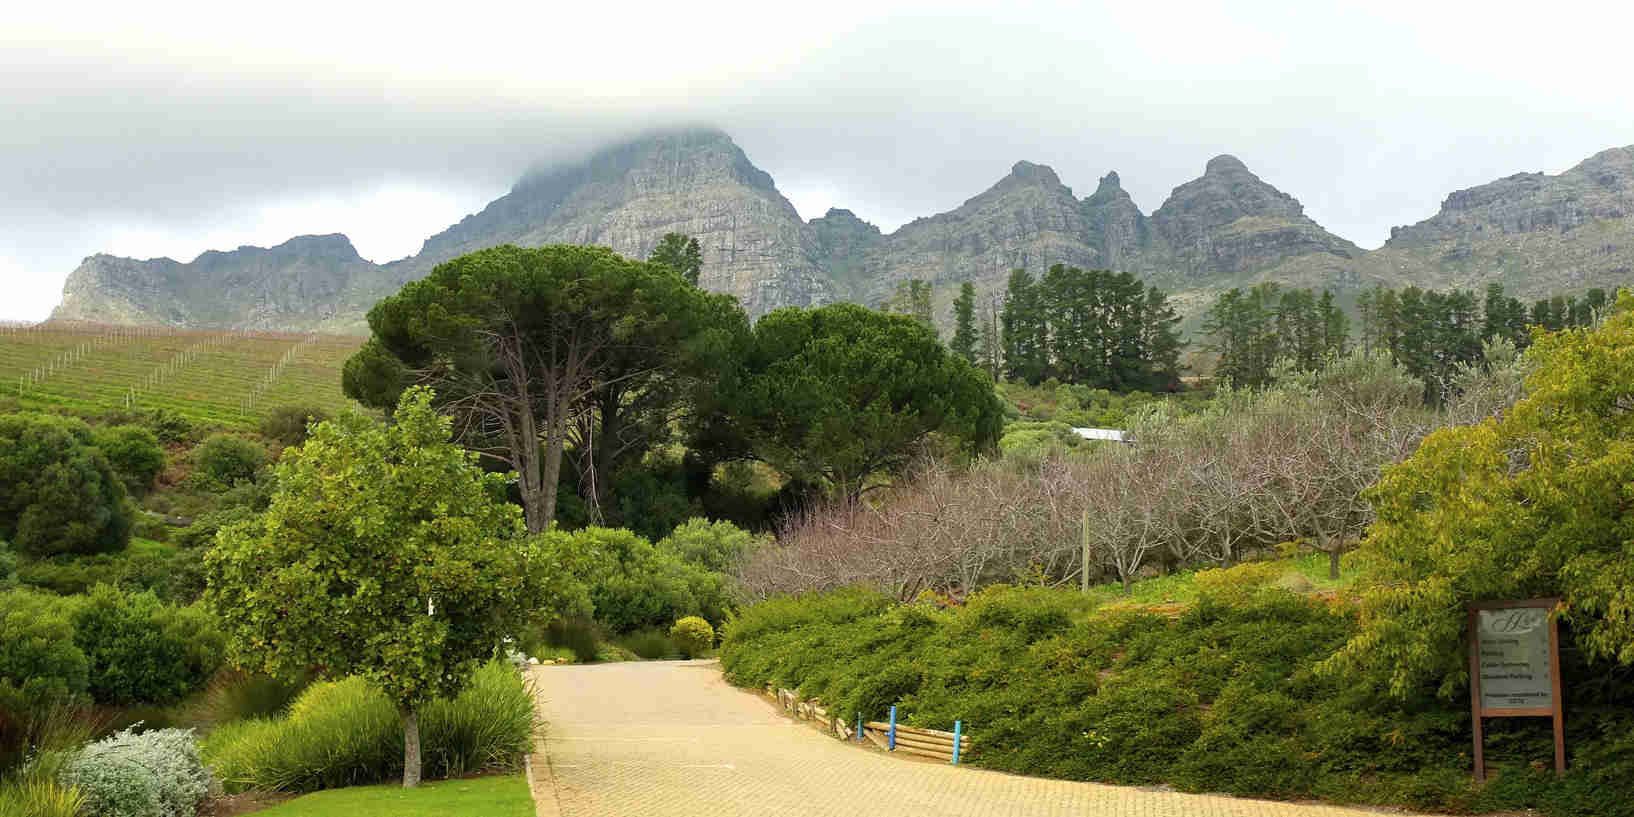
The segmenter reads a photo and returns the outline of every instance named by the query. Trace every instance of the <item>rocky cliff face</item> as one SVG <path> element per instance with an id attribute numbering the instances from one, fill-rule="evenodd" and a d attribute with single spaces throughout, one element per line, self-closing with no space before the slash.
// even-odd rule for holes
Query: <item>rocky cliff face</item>
<path id="1" fill-rule="evenodd" d="M 955 210 L 911 222 L 864 250 L 855 262 L 863 285 L 851 294 L 859 301 L 871 304 L 885 301 L 899 281 L 917 279 L 931 282 L 939 289 L 955 289 L 963 281 L 974 281 L 982 288 L 990 288 L 1016 268 L 1042 270 L 1055 263 L 1095 266 L 1100 254 L 1090 243 L 1079 202 L 1050 167 L 1023 161 L 1016 163 L 1008 175 Z"/>
<path id="2" fill-rule="evenodd" d="M 430 272 L 437 263 L 477 249 L 508 243 L 524 246 L 564 243 L 603 245 L 629 257 L 645 258 L 666 232 L 680 232 L 698 238 L 703 252 L 702 286 L 735 295 L 754 316 L 781 306 L 823 303 L 832 299 L 832 281 L 816 261 L 821 252 L 814 232 L 778 192 L 770 176 L 756 167 L 724 133 L 712 130 L 686 130 L 656 134 L 597 153 L 585 161 L 529 174 L 506 195 L 426 241 L 418 255 L 380 267 L 360 258 L 343 236 L 303 237 L 271 249 L 245 247 L 229 253 L 210 252 L 185 265 L 168 259 L 145 261 L 93 256 L 68 278 L 63 302 L 52 318 L 180 325 L 226 325 L 262 328 L 367 331 L 362 316 L 374 302 Z"/>
<path id="3" fill-rule="evenodd" d="M 736 144 L 721 131 L 701 129 L 656 134 L 599 152 L 585 162 L 530 174 L 507 195 L 427 241 L 419 255 L 396 266 L 392 273 L 402 281 L 421 277 L 442 261 L 481 248 L 506 243 L 529 246 L 563 243 L 607 246 L 628 257 L 646 258 L 665 233 L 676 232 L 698 238 L 703 254 L 702 287 L 735 295 L 754 316 L 781 306 L 803 306 L 832 300 L 830 281 L 816 261 L 820 251 L 814 236 L 793 207 L 777 190 L 770 175 L 754 166 Z"/>
<path id="4" fill-rule="evenodd" d="M 1474 288 L 1495 280 L 1526 299 L 1634 281 L 1634 147 L 1608 150 L 1557 176 L 1524 173 L 1449 195 L 1437 216 L 1397 230 L 1384 248 L 1367 253 L 1310 220 L 1297 200 L 1267 183 L 1231 155 L 1212 158 L 1199 178 L 1182 184 L 1148 217 L 1132 200 L 1114 171 L 1101 178 L 1094 194 L 1079 200 L 1048 166 L 1020 161 L 992 187 L 948 212 L 916 220 L 887 235 L 843 208 L 804 223 L 770 178 L 719 130 L 696 129 L 656 133 L 600 152 L 586 160 L 531 173 L 504 196 L 426 241 L 418 255 L 380 267 L 360 258 L 344 236 L 305 236 L 275 247 L 206 253 L 191 263 L 92 256 L 70 275 L 56 318 L 114 322 L 364 331 L 363 313 L 377 300 L 454 256 L 497 244 L 595 243 L 641 259 L 667 231 L 696 236 L 703 251 L 702 286 L 736 295 L 754 317 L 781 306 L 815 305 L 838 298 L 878 306 L 906 279 L 930 281 L 944 319 L 959 284 L 971 280 L 983 294 L 997 292 L 1015 267 L 1041 273 L 1055 263 L 1133 271 L 1169 292 L 1180 311 L 1195 320 L 1219 291 L 1265 281 L 1338 290 L 1342 298 L 1373 284 Z"/>
<path id="5" fill-rule="evenodd" d="M 135 260 L 99 254 L 88 258 L 71 274 L 65 286 L 63 302 L 51 316 L 56 319 L 191 326 L 229 326 L 262 329 L 319 328 L 354 332 L 362 328 L 361 316 L 386 282 L 380 268 L 360 257 L 345 235 L 301 236 L 271 248 L 243 247 L 229 252 L 209 251 L 187 264 L 168 259 Z"/>
<path id="6" fill-rule="evenodd" d="M 1352 243 L 1331 234 L 1304 215 L 1302 205 L 1293 197 L 1262 181 L 1234 156 L 1222 155 L 1208 161 L 1202 177 L 1175 188 L 1168 200 L 1151 215 L 1151 224 L 1169 257 L 1150 270 L 1156 277 L 1168 277 L 1178 289 L 1186 283 L 1236 276 L 1270 267 L 1290 258 L 1313 254 L 1329 254 L 1348 259 L 1361 253 Z M 1162 276 L 1162 268 L 1168 267 L 1169 276 Z"/>
<path id="7" fill-rule="evenodd" d="M 1338 271 L 1346 281 L 1481 290 L 1490 282 L 1502 283 L 1510 294 L 1529 300 L 1560 294 L 1575 294 L 1594 286 L 1613 291 L 1620 286 L 1634 285 L 1634 150 L 1633 146 L 1603 151 L 1557 176 L 1528 172 L 1449 194 L 1436 215 L 1414 225 L 1395 228 L 1385 246 L 1347 262 Z M 1335 277 L 1298 262 L 1273 267 L 1260 274 L 1269 279 L 1320 283 Z"/>
<path id="8" fill-rule="evenodd" d="M 1343 262 L 1362 253 L 1355 245 L 1329 233 L 1303 214 L 1301 203 L 1258 178 L 1235 157 L 1221 156 L 1209 161 L 1202 176 L 1178 187 L 1150 217 L 1143 214 L 1122 186 L 1117 172 L 1107 173 L 1091 196 L 1079 201 L 1050 168 L 1027 162 L 1018 163 L 1007 177 L 954 211 L 915 221 L 861 250 L 863 286 L 852 289 L 852 298 L 867 303 L 882 303 L 899 281 L 914 278 L 932 281 L 945 310 L 958 284 L 968 280 L 985 294 L 1001 290 L 1011 270 L 1023 267 L 1039 275 L 1056 263 L 1134 271 L 1171 293 L 1182 312 L 1196 313 L 1216 291 L 1292 259 L 1319 257 Z"/>

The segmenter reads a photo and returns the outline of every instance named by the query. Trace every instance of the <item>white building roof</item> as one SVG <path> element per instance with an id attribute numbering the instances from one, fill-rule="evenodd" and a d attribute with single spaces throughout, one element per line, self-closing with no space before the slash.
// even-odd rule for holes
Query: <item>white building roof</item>
<path id="1" fill-rule="evenodd" d="M 1085 439 L 1124 442 L 1130 439 L 1127 431 L 1116 429 L 1086 428 L 1073 428 L 1074 433 Z"/>

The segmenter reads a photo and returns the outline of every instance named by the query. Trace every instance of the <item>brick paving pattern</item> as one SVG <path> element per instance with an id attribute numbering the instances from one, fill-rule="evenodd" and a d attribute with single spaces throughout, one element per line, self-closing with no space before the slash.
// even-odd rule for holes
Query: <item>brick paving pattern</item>
<path id="1" fill-rule="evenodd" d="M 824 735 L 808 723 L 793 721 L 767 699 L 726 685 L 715 661 L 536 666 L 531 672 L 546 730 L 532 759 L 538 817 L 856 817 L 860 815 L 910 815 L 914 817 L 1051 817 L 1058 814 L 1113 817 L 1378 817 L 1379 811 L 1201 795 L 1025 777 L 896 756 Z"/>

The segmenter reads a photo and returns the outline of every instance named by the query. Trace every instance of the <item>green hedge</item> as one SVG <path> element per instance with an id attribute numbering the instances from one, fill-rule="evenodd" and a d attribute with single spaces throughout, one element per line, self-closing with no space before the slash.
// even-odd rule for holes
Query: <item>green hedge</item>
<path id="1" fill-rule="evenodd" d="M 773 600 L 746 608 L 726 625 L 721 656 L 729 680 L 745 687 L 791 687 L 846 716 L 882 717 L 893 703 L 909 725 L 946 729 L 961 719 L 979 752 L 974 763 L 1016 773 L 1125 784 L 1168 784 L 1184 790 L 1294 799 L 1306 798 L 1453 811 L 1537 808 L 1550 815 L 1634 815 L 1629 784 L 1634 768 L 1627 704 L 1576 707 L 1568 718 L 1575 770 L 1564 779 L 1530 773 L 1530 762 L 1552 756 L 1546 724 L 1497 722 L 1488 751 L 1507 769 L 1498 782 L 1479 789 L 1469 781 L 1469 716 L 1464 702 L 1426 695 L 1403 704 L 1376 699 L 1346 679 L 1317 675 L 1313 665 L 1334 652 L 1356 629 L 1353 608 L 1267 586 L 1251 569 L 1205 573 L 1200 600 L 1178 612 L 1125 605 L 1092 610 L 1085 598 L 1069 591 L 996 587 L 973 596 L 966 607 L 941 610 L 931 603 L 896 606 L 883 596 L 861 589 Z M 1576 667 L 1580 679 L 1613 677 L 1600 668 Z"/>

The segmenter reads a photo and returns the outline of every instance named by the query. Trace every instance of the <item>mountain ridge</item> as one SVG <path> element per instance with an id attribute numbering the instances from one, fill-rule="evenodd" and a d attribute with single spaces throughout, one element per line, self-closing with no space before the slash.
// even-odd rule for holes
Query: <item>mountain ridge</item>
<path id="1" fill-rule="evenodd" d="M 705 256 L 701 286 L 735 295 L 756 318 L 771 309 L 847 300 L 876 306 L 888 301 L 897 284 L 913 278 L 931 282 L 942 313 L 960 284 L 970 280 L 985 295 L 1000 291 L 1010 271 L 1020 266 L 1038 273 L 1057 263 L 1131 271 L 1167 291 L 1192 322 L 1220 290 L 1264 281 L 1335 289 L 1344 297 L 1374 284 L 1476 287 L 1495 280 L 1523 298 L 1627 280 L 1634 265 L 1634 146 L 1601 151 L 1561 174 L 1517 174 L 1448 194 L 1435 215 L 1395 230 L 1384 246 L 1368 252 L 1310 219 L 1298 199 L 1266 182 L 1230 153 L 1208 159 L 1201 175 L 1179 185 L 1148 215 L 1133 202 L 1116 170 L 1101 176 L 1092 194 L 1080 199 L 1049 165 L 1018 160 L 1006 175 L 951 210 L 914 219 L 887 233 L 842 207 L 805 221 L 762 170 L 720 129 L 699 127 L 654 132 L 602 149 L 584 160 L 533 170 L 483 208 L 425 239 L 418 254 L 380 265 L 365 260 L 341 234 L 297 236 L 276 246 L 205 252 L 190 262 L 91 255 L 70 276 L 53 320 L 364 332 L 367 307 L 451 257 L 496 244 L 596 243 L 643 259 L 666 231 L 697 236 Z"/>

